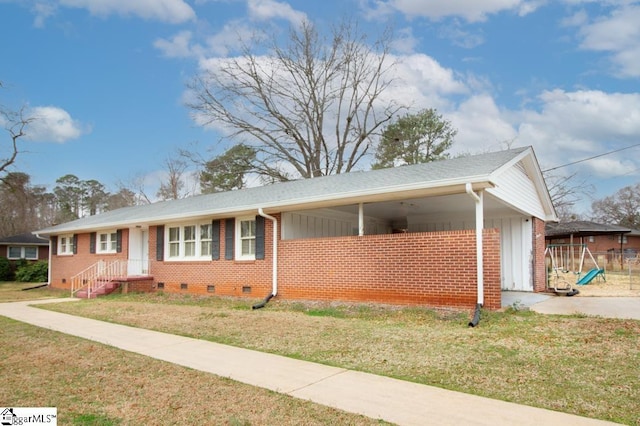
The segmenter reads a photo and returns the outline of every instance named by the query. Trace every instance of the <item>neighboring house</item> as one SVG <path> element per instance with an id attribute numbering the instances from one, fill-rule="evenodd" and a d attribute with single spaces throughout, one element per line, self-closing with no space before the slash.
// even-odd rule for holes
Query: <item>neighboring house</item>
<path id="1" fill-rule="evenodd" d="M 616 225 L 603 224 L 587 221 L 571 221 L 573 222 L 550 223 L 546 224 L 546 239 L 549 244 L 563 245 L 567 244 L 582 245 L 589 249 L 590 253 L 599 259 L 600 267 L 609 266 L 618 268 L 625 258 L 636 257 L 640 252 L 640 232 L 629 228 Z"/>
<path id="2" fill-rule="evenodd" d="M 30 261 L 44 260 L 48 260 L 49 256 L 49 238 L 40 238 L 30 233 L 0 238 L 0 256 L 5 257 L 13 261 L 23 259 Z"/>
<path id="3" fill-rule="evenodd" d="M 51 238 L 50 284 L 54 287 L 78 289 L 81 285 L 90 285 L 109 272 L 115 280 L 127 283 L 129 290 L 177 292 L 262 298 L 274 294 L 283 299 L 333 300 L 471 308 L 478 303 L 489 309 L 501 308 L 501 290 L 544 291 L 546 286 L 544 222 L 558 220 L 532 148 L 522 148 L 390 169 L 334 175 L 120 209 L 39 230 L 37 234 Z"/>

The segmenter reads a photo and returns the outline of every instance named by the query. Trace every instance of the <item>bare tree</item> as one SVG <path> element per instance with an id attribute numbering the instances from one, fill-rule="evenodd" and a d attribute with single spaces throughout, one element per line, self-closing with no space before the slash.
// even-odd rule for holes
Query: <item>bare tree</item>
<path id="1" fill-rule="evenodd" d="M 391 84 L 390 70 L 393 64 L 388 55 L 391 38 L 388 31 L 371 45 L 366 44 L 366 37 L 359 33 L 357 25 L 344 21 L 332 29 L 330 41 L 323 38 L 313 23 L 305 22 L 290 31 L 287 45 L 283 48 L 274 41 L 262 45 L 258 40 L 253 47 L 246 45 L 240 57 L 210 61 L 211 67 L 195 78 L 189 86 L 194 100 L 188 104 L 198 122 L 204 125 L 212 124 L 224 127 L 233 140 L 253 147 L 257 151 L 253 166 L 253 170 L 270 180 L 286 180 L 299 177 L 308 178 L 351 171 L 368 152 L 379 129 L 402 108 L 391 102 L 384 102 L 381 95 Z M 253 53 L 263 46 L 271 54 L 260 56 Z M 274 40 L 271 36 L 259 40 Z"/>
<path id="2" fill-rule="evenodd" d="M 575 204 L 585 197 L 590 197 L 594 190 L 593 185 L 589 184 L 584 180 L 579 180 L 576 172 L 569 175 L 555 174 L 548 171 L 543 173 L 549 192 L 552 202 L 561 221 L 570 221 L 578 219 L 583 216 L 574 211 Z"/>
<path id="3" fill-rule="evenodd" d="M 605 197 L 592 203 L 592 211 L 593 219 L 600 222 L 620 225 L 629 227 L 635 229 L 640 229 L 640 184 L 624 187 L 618 191 L 613 195 Z"/>
<path id="4" fill-rule="evenodd" d="M 0 105 L 0 120 L 4 125 L 6 131 L 8 132 L 10 141 L 7 145 L 2 144 L 0 154 L 3 158 L 0 158 L 0 173 L 5 172 L 6 169 L 14 163 L 18 155 L 19 151 L 18 143 L 20 139 L 24 138 L 26 135 L 25 129 L 35 118 L 26 117 L 24 107 L 17 111 L 10 110 Z M 0 180 L 4 177 L 0 176 Z"/>
<path id="5" fill-rule="evenodd" d="M 119 180 L 116 184 L 118 191 L 115 195 L 119 194 L 124 197 L 119 200 L 115 199 L 111 201 L 108 207 L 108 210 L 112 210 L 119 207 L 138 205 L 151 204 L 153 201 L 152 196 L 148 195 L 144 175 L 139 173 L 125 180 Z"/>
<path id="6" fill-rule="evenodd" d="M 163 200 L 172 200 L 183 198 L 190 195 L 193 195 L 193 191 L 186 188 L 185 180 L 187 177 L 187 165 L 185 161 L 180 158 L 167 158 L 165 161 L 166 170 L 167 174 L 166 181 L 162 182 L 156 196 Z"/>

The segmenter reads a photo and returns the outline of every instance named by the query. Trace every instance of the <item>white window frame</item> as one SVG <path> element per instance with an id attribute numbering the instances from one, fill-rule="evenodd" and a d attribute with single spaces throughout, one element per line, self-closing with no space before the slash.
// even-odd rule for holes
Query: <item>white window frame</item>
<path id="1" fill-rule="evenodd" d="M 212 240 L 213 232 L 212 223 L 204 223 L 200 225 L 198 230 L 199 236 L 199 243 L 200 255 L 204 257 L 205 256 L 210 258 L 212 254 Z M 203 231 L 207 229 L 208 232 Z"/>
<path id="2" fill-rule="evenodd" d="M 621 244 L 628 244 L 628 240 L 627 235 L 623 234 L 619 234 L 621 235 L 618 235 L 618 243 Z"/>
<path id="3" fill-rule="evenodd" d="M 164 261 L 192 261 L 211 260 L 211 239 L 203 239 L 201 228 L 205 226 L 211 227 L 211 222 L 192 222 L 188 223 L 167 224 L 165 227 L 165 234 Z M 202 255 L 202 245 L 208 241 L 209 243 L 209 253 Z M 194 255 L 185 255 L 190 246 Z M 177 249 L 177 255 L 172 255 L 171 248 Z M 170 238 L 178 236 L 176 240 Z M 177 235 L 175 233 L 174 229 L 177 229 Z M 209 236 L 213 235 L 210 230 Z M 187 241 L 186 237 L 191 237 Z"/>
<path id="4" fill-rule="evenodd" d="M 235 245 L 235 260 L 255 260 L 256 237 L 255 234 L 255 216 L 248 216 L 246 217 L 240 217 L 236 218 L 235 222 L 236 226 Z M 242 222 L 253 222 L 253 228 L 254 232 L 252 236 L 242 236 Z M 243 250 L 242 243 L 244 241 L 253 241 L 253 253 L 243 253 L 242 248 Z"/>
<path id="5" fill-rule="evenodd" d="M 117 230 L 106 231 L 97 233 L 96 240 L 96 253 L 103 254 L 111 254 L 117 252 Z M 106 249 L 103 249 L 102 246 L 103 242 L 106 244 Z M 105 237 L 104 242 L 103 237 Z"/>
<path id="6" fill-rule="evenodd" d="M 58 236 L 58 247 L 57 254 L 63 256 L 68 256 L 73 255 L 73 246 L 74 234 L 66 234 Z"/>
<path id="7" fill-rule="evenodd" d="M 7 247 L 7 258 L 11 260 L 27 259 L 28 260 L 37 260 L 39 255 L 38 246 L 23 246 L 13 245 Z M 28 248 L 35 249 L 35 257 L 28 257 L 26 252 Z M 11 249 L 19 249 L 20 253 L 18 257 L 11 255 Z"/>

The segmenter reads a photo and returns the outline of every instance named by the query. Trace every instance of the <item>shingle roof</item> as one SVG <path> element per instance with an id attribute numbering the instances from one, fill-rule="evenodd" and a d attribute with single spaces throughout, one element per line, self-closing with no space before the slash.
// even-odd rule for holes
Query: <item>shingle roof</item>
<path id="1" fill-rule="evenodd" d="M 575 237 L 614 234 L 620 234 L 632 232 L 632 229 L 616 225 L 602 224 L 589 221 L 573 221 L 571 222 L 547 223 L 545 228 L 546 238 L 559 238 L 568 237 L 573 234 Z"/>
<path id="2" fill-rule="evenodd" d="M 0 244 L 9 244 L 32 245 L 48 245 L 49 241 L 46 239 L 39 238 L 31 233 L 26 233 L 17 235 L 0 238 Z"/>
<path id="3" fill-rule="evenodd" d="M 41 230 L 39 233 L 45 235 L 101 227 L 140 223 L 152 223 L 170 219 L 220 215 L 251 211 L 255 211 L 259 208 L 272 208 L 303 204 L 321 200 L 337 200 L 374 194 L 392 193 L 413 188 L 434 188 L 469 182 L 474 183 L 488 180 L 491 174 L 515 159 L 530 147 L 508 150 L 408 166 L 362 172 L 354 172 L 309 179 L 305 179 L 227 192 L 194 196 L 185 199 L 165 201 L 147 205 L 127 207 L 80 219 Z"/>

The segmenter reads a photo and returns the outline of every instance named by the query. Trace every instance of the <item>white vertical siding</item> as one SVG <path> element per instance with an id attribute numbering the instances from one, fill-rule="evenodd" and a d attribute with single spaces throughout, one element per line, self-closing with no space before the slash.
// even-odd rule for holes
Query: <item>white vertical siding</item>
<path id="1" fill-rule="evenodd" d="M 524 213 L 528 215 L 542 218 L 546 217 L 539 194 L 534 183 L 526 173 L 524 167 L 520 164 L 517 165 L 507 170 L 495 179 L 496 186 L 486 190 L 488 192 Z"/>
<path id="2" fill-rule="evenodd" d="M 304 212 L 287 212 L 282 214 L 282 239 L 316 238 L 329 237 L 350 236 L 358 234 L 358 215 L 324 209 Z M 389 224 L 371 217 L 365 217 L 365 234 L 381 234 L 390 232 L 390 228 Z"/>
<path id="3" fill-rule="evenodd" d="M 501 236 L 501 286 L 502 290 L 533 291 L 533 286 L 531 278 L 532 252 L 532 223 L 531 218 L 524 216 L 505 217 L 485 218 L 485 228 L 498 228 Z M 475 221 L 474 217 L 454 218 L 439 218 L 417 217 L 409 217 L 409 232 L 433 232 L 455 230 L 468 230 L 475 229 Z"/>

